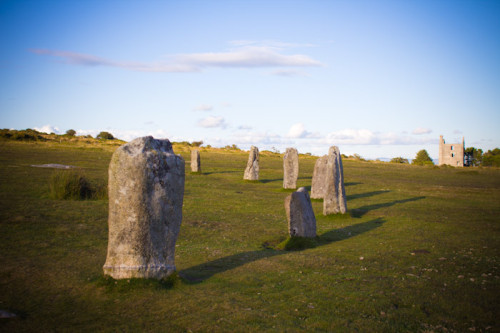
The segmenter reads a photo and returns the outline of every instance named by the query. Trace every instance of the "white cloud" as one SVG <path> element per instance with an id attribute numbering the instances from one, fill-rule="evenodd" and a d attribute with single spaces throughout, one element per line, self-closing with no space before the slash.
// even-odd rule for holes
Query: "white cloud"
<path id="1" fill-rule="evenodd" d="M 281 70 L 276 70 L 271 72 L 270 74 L 273 75 L 287 77 L 293 77 L 300 76 L 304 77 L 309 76 L 305 73 L 300 71 L 288 69 L 279 69 Z"/>
<path id="2" fill-rule="evenodd" d="M 432 133 L 432 130 L 430 129 L 420 127 L 416 128 L 416 129 L 412 131 L 412 134 L 419 135 Z"/>
<path id="3" fill-rule="evenodd" d="M 368 130 L 360 129 L 362 130 L 348 129 L 338 131 L 327 134 L 324 141 L 330 144 L 372 144 L 375 137 L 374 133 Z"/>
<path id="4" fill-rule="evenodd" d="M 95 130 L 97 129 L 80 129 L 76 130 L 77 135 L 90 135 L 94 137 L 102 131 L 106 131 L 112 134 L 116 138 L 126 141 L 130 141 L 136 138 L 141 137 L 148 136 L 152 136 L 156 139 L 168 139 L 171 141 L 184 141 L 177 137 L 172 136 L 171 134 L 161 129 L 151 130 L 124 130 L 111 128 Z"/>
<path id="5" fill-rule="evenodd" d="M 317 133 L 312 133 L 306 130 L 304 125 L 302 124 L 304 123 L 299 123 L 292 125 L 287 135 L 285 135 L 289 138 L 297 138 L 295 139 L 302 138 L 318 138 L 321 136 Z"/>
<path id="6" fill-rule="evenodd" d="M 200 105 L 199 105 L 194 108 L 193 107 L 193 111 L 209 111 L 213 110 L 213 106 L 211 105 L 202 104 Z"/>
<path id="7" fill-rule="evenodd" d="M 307 135 L 307 131 L 306 131 L 304 126 L 302 123 L 299 123 L 292 125 L 288 133 L 288 137 L 293 138 L 302 138 L 306 136 Z"/>
<path id="8" fill-rule="evenodd" d="M 238 127 L 238 130 L 250 130 L 253 128 L 250 126 L 246 125 L 242 125 Z"/>
<path id="9" fill-rule="evenodd" d="M 270 47 L 279 49 L 288 48 L 293 48 L 314 47 L 318 45 L 307 43 L 293 43 L 285 42 L 270 40 L 259 41 L 245 40 L 235 40 L 229 42 L 229 44 L 240 47 L 245 46 L 259 46 Z"/>
<path id="10" fill-rule="evenodd" d="M 323 66 L 322 63 L 305 55 L 297 54 L 289 55 L 283 54 L 276 47 L 266 46 L 243 46 L 227 52 L 217 52 L 185 54 L 171 55 L 166 57 L 166 61 L 154 63 L 122 62 L 107 59 L 91 55 L 72 52 L 42 49 L 31 49 L 30 52 L 40 55 L 49 55 L 55 57 L 62 58 L 64 62 L 75 65 L 88 66 L 103 66 L 116 67 L 134 71 L 151 72 L 196 72 L 208 67 L 227 68 L 250 68 L 273 67 L 298 67 Z"/>
<path id="11" fill-rule="evenodd" d="M 38 131 L 38 132 L 50 134 L 50 133 L 63 134 L 63 133 L 58 127 L 50 125 L 45 125 L 41 127 L 34 127 L 34 130 Z"/>
<path id="12" fill-rule="evenodd" d="M 279 135 L 265 131 L 265 132 L 250 131 L 248 132 L 241 132 L 237 133 L 229 139 L 233 141 L 238 145 L 242 145 L 240 146 L 245 147 L 252 145 L 261 145 L 265 146 L 276 145 L 291 144 L 292 142 L 291 140 L 285 139 Z"/>
<path id="13" fill-rule="evenodd" d="M 428 144 L 437 142 L 437 138 L 430 138 L 422 137 L 418 138 L 404 134 L 400 134 L 392 132 L 388 132 L 384 133 L 380 132 L 376 132 L 366 129 L 344 129 L 339 131 L 328 133 L 322 142 L 332 145 L 336 144 L 349 145 L 403 145 L 424 144 Z"/>
<path id="14" fill-rule="evenodd" d="M 210 117 L 205 118 L 198 121 L 198 126 L 206 128 L 224 128 L 228 127 L 223 117 L 210 116 Z"/>
<path id="15" fill-rule="evenodd" d="M 199 69 L 206 67 L 286 67 L 321 66 L 321 63 L 305 55 L 286 55 L 278 53 L 274 48 L 262 46 L 247 46 L 229 52 L 211 53 L 185 54 L 173 57 L 175 63 L 187 64 Z"/>

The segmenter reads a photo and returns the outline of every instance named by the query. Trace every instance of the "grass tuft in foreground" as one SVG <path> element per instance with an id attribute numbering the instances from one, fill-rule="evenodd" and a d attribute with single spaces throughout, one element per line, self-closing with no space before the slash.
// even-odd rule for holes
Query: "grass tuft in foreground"
<path id="1" fill-rule="evenodd" d="M 92 184 L 87 178 L 81 170 L 57 170 L 50 179 L 49 184 L 50 197 L 53 199 L 64 200 L 74 200 L 97 199 L 105 199 L 107 196 L 106 184 Z"/>
<path id="2" fill-rule="evenodd" d="M 276 246 L 276 249 L 280 250 L 293 251 L 298 251 L 310 248 L 313 248 L 317 246 L 317 242 L 316 238 L 298 237 L 294 236 L 287 238 L 287 239 Z"/>

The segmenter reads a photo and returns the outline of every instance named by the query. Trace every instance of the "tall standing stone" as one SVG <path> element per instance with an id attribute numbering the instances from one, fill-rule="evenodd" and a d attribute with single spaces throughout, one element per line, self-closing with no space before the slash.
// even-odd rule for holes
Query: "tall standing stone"
<path id="1" fill-rule="evenodd" d="M 244 174 L 244 179 L 247 180 L 258 180 L 259 178 L 259 151 L 257 147 L 253 146 L 251 146 L 248 160 L 246 168 Z"/>
<path id="2" fill-rule="evenodd" d="M 284 155 L 283 164 L 284 175 L 283 184 L 283 189 L 296 189 L 299 170 L 299 158 L 297 149 L 293 148 L 287 148 Z"/>
<path id="3" fill-rule="evenodd" d="M 302 187 L 285 198 L 285 207 L 288 223 L 288 228 L 290 236 L 301 237 L 316 237 L 316 220 L 309 196 L 306 188 Z"/>
<path id="4" fill-rule="evenodd" d="M 328 161 L 328 155 L 325 155 L 316 160 L 315 166 L 313 172 L 311 188 L 311 198 L 316 199 L 323 199 L 325 194 L 326 186 L 327 165 Z"/>
<path id="5" fill-rule="evenodd" d="M 201 172 L 200 154 L 198 150 L 192 150 L 191 153 L 191 171 L 194 172 Z"/>
<path id="6" fill-rule="evenodd" d="M 118 148 L 113 155 L 109 167 L 109 182 L 108 186 L 109 196 L 109 234 L 107 258 L 103 268 L 105 274 L 117 279 L 132 278 L 164 278 L 175 271 L 174 255 L 175 243 L 181 226 L 185 175 L 185 165 L 182 157 L 174 154 L 170 140 L 157 140 L 149 136 L 136 139 Z"/>
<path id="7" fill-rule="evenodd" d="M 329 150 L 327 166 L 326 189 L 323 204 L 323 214 L 326 215 L 339 213 L 343 214 L 347 212 L 346 200 L 344 182 L 342 161 L 340 152 L 338 147 L 332 146 Z"/>

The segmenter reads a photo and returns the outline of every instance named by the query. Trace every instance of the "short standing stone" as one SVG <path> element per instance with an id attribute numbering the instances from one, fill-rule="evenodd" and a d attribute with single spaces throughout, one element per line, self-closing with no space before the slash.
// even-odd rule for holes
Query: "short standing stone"
<path id="1" fill-rule="evenodd" d="M 104 273 L 116 279 L 133 278 L 153 278 L 160 279 L 169 275 L 175 271 L 174 255 L 175 245 L 182 219 L 182 210 L 184 190 L 185 172 L 184 160 L 181 156 L 175 155 L 169 140 L 157 140 L 149 136 L 136 139 L 118 148 L 113 155 L 109 167 L 109 216 L 108 220 L 109 228 L 109 234 L 107 258 L 104 267 Z"/>
<path id="2" fill-rule="evenodd" d="M 284 173 L 283 186 L 284 189 L 296 189 L 297 185 L 297 181 L 299 170 L 299 164 L 298 153 L 297 149 L 293 148 L 287 148 L 284 155 L 283 164 Z"/>
<path id="3" fill-rule="evenodd" d="M 201 172 L 200 155 L 199 151 L 197 150 L 192 150 L 191 153 L 191 171 L 194 172 Z"/>
<path id="4" fill-rule="evenodd" d="M 316 160 L 315 166 L 313 172 L 311 188 L 311 198 L 316 199 L 323 199 L 325 194 L 326 184 L 327 165 L 328 159 L 328 155 L 325 155 Z"/>
<path id="5" fill-rule="evenodd" d="M 258 180 L 259 178 L 259 151 L 257 147 L 253 146 L 251 146 L 248 160 L 246 168 L 244 174 L 244 179 L 247 180 Z"/>
<path id="6" fill-rule="evenodd" d="M 306 188 L 302 187 L 285 198 L 285 207 L 288 223 L 288 228 L 290 236 L 301 237 L 316 237 L 316 221 L 309 196 Z"/>
<path id="7" fill-rule="evenodd" d="M 326 189 L 323 204 L 323 214 L 326 215 L 339 213 L 343 214 L 347 212 L 347 209 L 345 192 L 342 161 L 340 152 L 338 147 L 332 146 L 329 150 L 327 166 Z"/>

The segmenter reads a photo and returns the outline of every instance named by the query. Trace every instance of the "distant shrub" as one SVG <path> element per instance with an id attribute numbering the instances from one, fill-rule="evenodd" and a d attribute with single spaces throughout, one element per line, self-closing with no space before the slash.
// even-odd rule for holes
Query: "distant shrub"
<path id="1" fill-rule="evenodd" d="M 355 155 L 351 155 L 347 157 L 352 158 L 359 161 L 367 161 L 358 154 L 353 154 Z"/>
<path id="2" fill-rule="evenodd" d="M 432 160 L 428 154 L 426 150 L 421 150 L 416 154 L 416 158 L 412 161 L 412 164 L 417 165 L 434 165 L 433 161 Z"/>
<path id="3" fill-rule="evenodd" d="M 193 141 L 191 144 L 191 146 L 196 147 L 200 147 L 203 143 L 203 141 Z"/>
<path id="4" fill-rule="evenodd" d="M 66 135 L 70 136 L 72 137 L 76 135 L 76 131 L 72 129 L 70 129 L 66 131 Z"/>
<path id="5" fill-rule="evenodd" d="M 16 130 L 2 129 L 0 132 L 0 137 L 4 138 L 5 139 L 21 141 L 34 141 L 45 140 L 41 135 L 41 133 L 35 130 L 30 129 L 22 130 Z"/>
<path id="6" fill-rule="evenodd" d="M 114 137 L 111 133 L 103 131 L 96 136 L 96 139 L 109 140 L 113 140 L 114 138 Z"/>
<path id="7" fill-rule="evenodd" d="M 230 150 L 240 150 L 240 148 L 235 144 L 231 145 L 227 145 L 223 148 L 225 149 Z"/>
<path id="8" fill-rule="evenodd" d="M 49 183 L 50 197 L 54 199 L 65 200 L 104 199 L 107 195 L 107 190 L 106 186 L 102 184 L 98 185 L 92 185 L 84 175 L 81 170 L 57 170 L 52 176 Z"/>
<path id="9" fill-rule="evenodd" d="M 390 160 L 391 163 L 398 163 L 405 164 L 409 164 L 409 163 L 408 159 L 406 159 L 402 157 L 395 157 Z"/>

